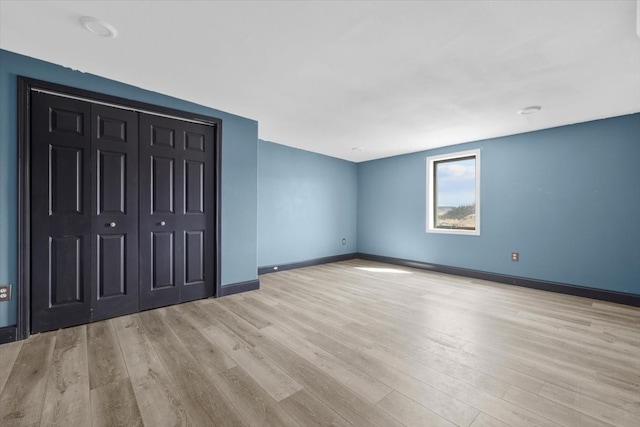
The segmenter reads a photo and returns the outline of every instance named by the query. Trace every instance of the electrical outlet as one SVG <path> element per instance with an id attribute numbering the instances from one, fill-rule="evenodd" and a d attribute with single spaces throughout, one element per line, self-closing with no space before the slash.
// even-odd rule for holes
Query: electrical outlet
<path id="1" fill-rule="evenodd" d="M 519 252 L 512 252 L 511 255 L 511 260 L 514 262 L 518 262 L 519 260 Z"/>
<path id="2" fill-rule="evenodd" d="M 346 245 L 347 241 L 344 237 L 342 240 L 342 245 Z"/>
<path id="3" fill-rule="evenodd" d="M 10 301 L 11 299 L 11 285 L 0 285 L 0 302 L 5 301 Z"/>

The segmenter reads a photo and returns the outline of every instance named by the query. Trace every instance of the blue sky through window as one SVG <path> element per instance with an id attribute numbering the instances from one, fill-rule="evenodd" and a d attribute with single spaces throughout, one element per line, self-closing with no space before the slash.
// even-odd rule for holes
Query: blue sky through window
<path id="1" fill-rule="evenodd" d="M 451 161 L 445 161 L 436 163 L 436 181 L 437 207 L 456 207 L 464 205 L 470 205 L 475 203 L 476 187 L 475 179 L 476 175 L 475 166 L 476 161 L 474 157 L 466 159 L 458 159 Z"/>

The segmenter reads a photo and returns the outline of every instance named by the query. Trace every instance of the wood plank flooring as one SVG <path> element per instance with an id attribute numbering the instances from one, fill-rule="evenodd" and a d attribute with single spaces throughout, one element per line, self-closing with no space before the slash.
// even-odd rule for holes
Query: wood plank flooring
<path id="1" fill-rule="evenodd" d="M 27 340 L 0 346 L 0 425 L 5 426 L 412 426 L 640 426 L 640 308 L 358 260 L 261 275 L 261 290 L 221 298 L 198 301 L 32 336 Z"/>

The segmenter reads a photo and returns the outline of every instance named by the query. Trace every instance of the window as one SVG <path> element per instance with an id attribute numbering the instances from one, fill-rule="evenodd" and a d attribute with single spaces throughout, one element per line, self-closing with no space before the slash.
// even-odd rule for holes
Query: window
<path id="1" fill-rule="evenodd" d="M 480 150 L 472 150 L 463 152 L 427 157 L 427 232 L 480 235 Z"/>

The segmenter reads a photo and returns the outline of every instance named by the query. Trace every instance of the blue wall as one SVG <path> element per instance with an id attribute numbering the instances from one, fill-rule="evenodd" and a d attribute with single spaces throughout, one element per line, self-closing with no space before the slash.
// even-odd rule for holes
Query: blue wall
<path id="1" fill-rule="evenodd" d="M 222 284 L 226 285 L 257 279 L 257 122 L 192 103 L 45 62 L 6 51 L 0 49 L 0 284 L 16 284 L 17 268 L 17 79 L 19 75 L 167 107 L 222 118 L 222 233 L 221 237 L 222 259 Z M 0 303 L 0 327 L 16 324 L 16 297 L 12 301 Z"/>
<path id="2" fill-rule="evenodd" d="M 258 149 L 258 266 L 267 266 L 304 261 L 324 257 L 356 252 L 357 165 L 351 162 L 259 140 Z M 342 238 L 347 239 L 347 245 L 342 245 Z"/>
<path id="3" fill-rule="evenodd" d="M 640 114 L 625 116 L 482 141 L 362 163 L 358 164 L 358 212 L 357 231 L 359 252 L 615 291 L 640 295 Z M 426 156 L 481 148 L 481 236 L 466 236 L 426 233 Z M 510 260 L 511 251 L 520 251 L 520 261 L 516 263 Z"/>
<path id="4" fill-rule="evenodd" d="M 17 75 L 24 76 L 223 119 L 222 168 L 222 285 L 227 285 L 256 279 L 257 267 L 298 262 L 327 256 L 360 252 L 629 293 L 640 294 L 640 134 L 640 114 L 615 118 L 465 144 L 358 164 L 258 140 L 255 121 L 81 72 L 0 50 L 0 285 L 17 281 Z M 463 236 L 426 233 L 426 156 L 477 148 L 482 150 L 481 210 L 481 236 Z M 10 303 L 0 303 L 0 327 L 16 324 L 16 298 Z M 520 263 L 510 262 L 511 251 L 520 251 Z"/>

